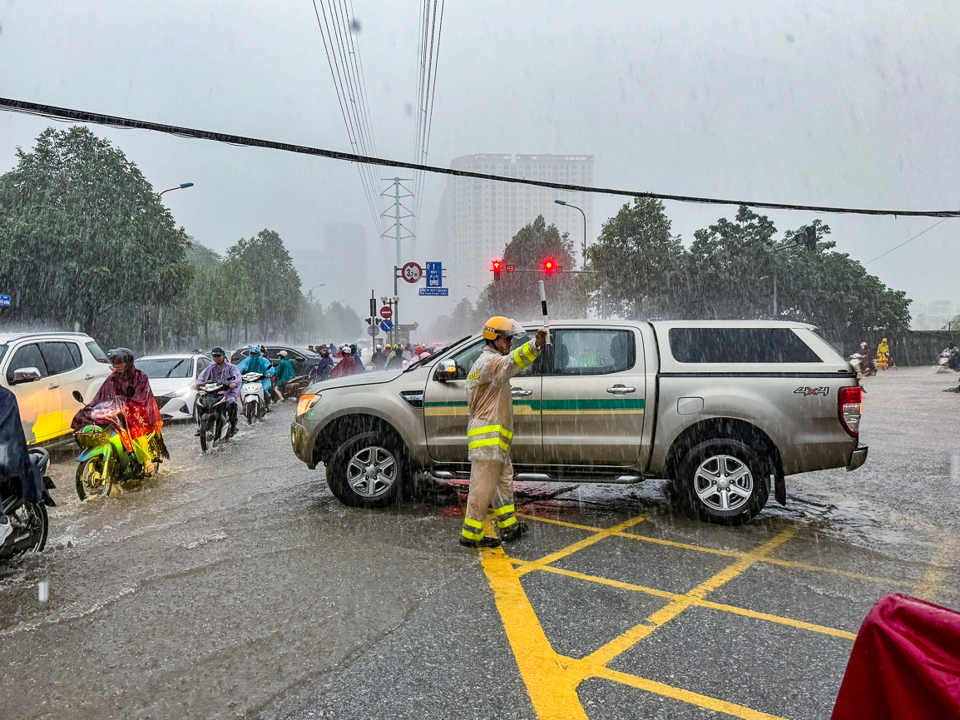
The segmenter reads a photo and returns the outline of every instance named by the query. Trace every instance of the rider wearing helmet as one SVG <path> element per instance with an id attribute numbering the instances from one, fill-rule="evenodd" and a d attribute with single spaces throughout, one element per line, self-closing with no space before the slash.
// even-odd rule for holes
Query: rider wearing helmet
<path id="1" fill-rule="evenodd" d="M 488 508 L 493 504 L 499 538 L 507 542 L 517 540 L 527 529 L 526 524 L 517 522 L 513 500 L 513 468 L 509 454 L 513 438 L 513 412 L 510 379 L 531 365 L 538 357 L 547 336 L 546 329 L 539 330 L 534 340 L 512 350 L 513 340 L 525 338 L 527 333 L 518 322 L 498 315 L 487 321 L 483 330 L 486 347 L 470 369 L 466 384 L 469 418 L 467 427 L 468 457 L 471 462 L 471 474 L 467 506 L 460 544 L 470 547 L 497 547 L 501 541 L 484 536 L 484 524 Z"/>
<path id="2" fill-rule="evenodd" d="M 147 475 L 152 474 L 156 468 L 149 448 L 148 435 L 159 430 L 163 425 L 160 412 L 146 374 L 135 368 L 132 350 L 121 347 L 108 351 L 112 374 L 107 377 L 92 401 L 75 415 L 72 425 L 74 431 L 94 422 L 91 412 L 98 404 L 116 399 L 122 401 L 124 405 L 127 425 L 132 441 L 134 455 Z"/>
<path id="3" fill-rule="evenodd" d="M 275 373 L 272 363 L 264 357 L 262 355 L 261 347 L 253 346 L 249 351 L 247 358 L 242 361 L 238 366 L 238 371 L 242 374 L 249 372 L 255 372 L 263 375 L 261 381 L 264 391 L 265 405 L 268 413 L 270 410 L 270 393 L 272 382 L 272 377 Z"/>

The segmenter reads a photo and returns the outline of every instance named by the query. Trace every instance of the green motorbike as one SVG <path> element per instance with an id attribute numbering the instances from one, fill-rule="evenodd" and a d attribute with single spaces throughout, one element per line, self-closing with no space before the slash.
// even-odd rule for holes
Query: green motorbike
<path id="1" fill-rule="evenodd" d="M 108 496 L 115 485 L 146 477 L 143 467 L 134 449 L 134 439 L 131 435 L 122 400 L 114 399 L 99 404 L 93 408 L 92 414 L 96 424 L 87 425 L 74 433 L 77 442 L 84 450 L 79 457 L 76 478 L 76 490 L 81 501 L 95 494 Z M 164 442 L 160 428 L 144 436 L 150 459 L 158 466 L 164 458 L 170 458 Z M 74 395 L 79 402 L 83 401 L 76 391 Z"/>

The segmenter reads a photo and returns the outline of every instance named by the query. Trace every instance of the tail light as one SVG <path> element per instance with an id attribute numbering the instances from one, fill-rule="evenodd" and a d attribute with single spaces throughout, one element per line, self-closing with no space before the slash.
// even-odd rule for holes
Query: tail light
<path id="1" fill-rule="evenodd" d="M 862 388 L 858 386 L 840 388 L 838 394 L 839 412 L 839 416 L 841 423 L 846 431 L 853 437 L 858 437 L 862 409 L 861 405 L 862 401 Z"/>

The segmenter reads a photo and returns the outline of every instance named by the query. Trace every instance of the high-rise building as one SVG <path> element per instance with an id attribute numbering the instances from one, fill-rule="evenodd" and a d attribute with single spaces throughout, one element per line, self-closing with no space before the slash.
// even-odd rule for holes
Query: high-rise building
<path id="1" fill-rule="evenodd" d="M 450 176 L 441 205 L 441 218 L 445 218 L 445 230 L 452 294 L 476 299 L 468 284 L 481 289 L 492 280 L 491 261 L 502 256 L 504 248 L 521 228 L 543 215 L 548 225 L 555 224 L 561 232 L 568 232 L 578 258 L 584 238 L 583 219 L 577 211 L 554 203 L 558 198 L 582 209 L 586 216 L 588 239 L 592 234 L 592 193 L 562 191 L 525 185 Z M 593 155 L 517 155 L 481 154 L 456 158 L 451 163 L 452 169 L 585 186 L 593 185 Z"/>

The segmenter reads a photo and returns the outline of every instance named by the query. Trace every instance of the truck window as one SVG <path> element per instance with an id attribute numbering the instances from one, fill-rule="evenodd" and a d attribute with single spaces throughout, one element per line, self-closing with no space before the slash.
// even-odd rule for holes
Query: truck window
<path id="1" fill-rule="evenodd" d="M 680 363 L 821 363 L 822 359 L 789 328 L 671 328 L 669 332 L 670 347 L 674 358 Z"/>
<path id="2" fill-rule="evenodd" d="M 561 330 L 556 333 L 553 367 L 553 375 L 601 375 L 627 371 L 635 366 L 636 360 L 636 350 L 635 339 L 632 332 L 624 330 L 600 330 Z"/>
<path id="3" fill-rule="evenodd" d="M 68 372 L 80 366 L 79 358 L 75 359 L 66 342 L 44 342 L 39 344 L 40 352 L 43 357 L 47 370 L 50 375 L 55 375 Z"/>
<path id="4" fill-rule="evenodd" d="M 97 362 L 104 363 L 108 363 L 108 357 L 96 341 L 86 342 L 85 344 L 93 357 Z"/>
<path id="5" fill-rule="evenodd" d="M 486 346 L 485 342 L 481 341 L 473 345 L 454 356 L 453 358 L 457 366 L 457 379 L 465 380 L 473 364 L 483 351 Z M 517 377 L 529 376 L 538 373 L 539 363 L 533 363 L 517 375 Z M 519 340 L 515 339 L 512 344 L 512 348 L 516 349 L 532 338 L 527 337 Z"/>

